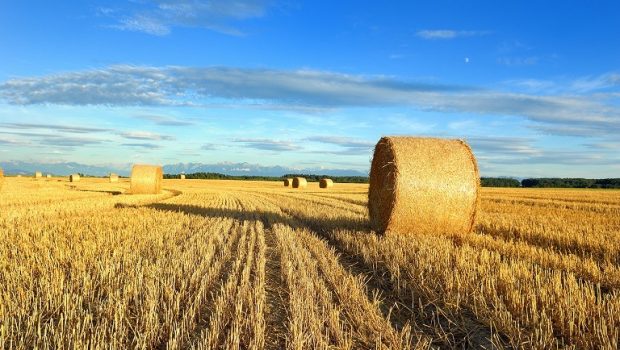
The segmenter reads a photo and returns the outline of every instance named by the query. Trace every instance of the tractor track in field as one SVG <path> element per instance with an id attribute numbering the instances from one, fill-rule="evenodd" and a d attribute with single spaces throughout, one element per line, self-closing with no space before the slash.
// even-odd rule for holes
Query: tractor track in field
<path id="1" fill-rule="evenodd" d="M 425 335 L 433 339 L 433 346 L 443 349 L 461 348 L 466 349 L 495 349 L 494 335 L 488 326 L 478 321 L 472 313 L 467 311 L 459 315 L 459 320 L 453 315 L 448 315 L 437 305 L 431 301 L 426 301 L 420 309 L 420 298 L 416 302 L 411 295 L 405 295 L 395 290 L 388 269 L 381 263 L 370 266 L 357 254 L 346 249 L 325 230 L 319 225 L 287 209 L 280 207 L 281 212 L 295 221 L 299 227 L 304 227 L 308 229 L 316 236 L 326 241 L 328 245 L 336 250 L 340 264 L 352 275 L 362 277 L 366 282 L 368 300 L 372 299 L 373 295 L 378 294 L 382 297 L 381 310 L 383 317 L 387 319 L 395 329 L 400 330 L 409 323 L 415 332 Z M 503 347 L 508 349 L 508 344 L 504 343 Z M 358 228 L 367 230 L 366 226 Z M 277 202 L 270 204 L 278 206 Z"/>

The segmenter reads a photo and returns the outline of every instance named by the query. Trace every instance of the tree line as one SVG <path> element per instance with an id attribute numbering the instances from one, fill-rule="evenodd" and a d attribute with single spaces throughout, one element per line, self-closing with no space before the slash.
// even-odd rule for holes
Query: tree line
<path id="1" fill-rule="evenodd" d="M 238 175 L 229 175 L 211 172 L 199 172 L 195 173 L 185 174 L 187 179 L 199 179 L 222 180 L 241 180 L 264 181 L 281 181 L 287 178 L 302 177 L 311 182 L 317 182 L 324 178 L 328 178 L 338 183 L 368 183 L 368 177 L 360 176 L 332 176 L 324 175 L 302 174 L 286 174 L 280 177 L 272 176 L 260 176 Z M 180 174 L 164 174 L 164 179 L 180 179 Z"/>
<path id="2" fill-rule="evenodd" d="M 527 178 L 520 181 L 518 179 L 499 177 L 481 177 L 481 186 L 486 187 L 515 187 L 538 188 L 620 188 L 620 178 L 596 179 L 574 178 Z M 229 175 L 211 172 L 198 172 L 196 173 L 186 174 L 186 179 L 238 180 L 267 181 L 280 181 L 287 178 L 300 177 L 306 178 L 309 182 L 317 182 L 323 178 L 329 178 L 338 183 L 369 183 L 369 178 L 365 176 L 335 176 L 308 174 L 286 174 L 280 177 L 270 176 Z M 180 174 L 164 174 L 164 179 L 176 179 L 180 178 Z"/>

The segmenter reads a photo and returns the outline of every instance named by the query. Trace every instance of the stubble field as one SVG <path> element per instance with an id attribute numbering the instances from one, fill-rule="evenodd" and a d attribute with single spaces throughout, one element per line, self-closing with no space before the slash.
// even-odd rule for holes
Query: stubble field
<path id="1" fill-rule="evenodd" d="M 474 233 L 466 235 L 375 235 L 367 225 L 367 185 L 338 184 L 326 191 L 311 182 L 305 190 L 294 190 L 273 182 L 166 180 L 161 195 L 125 195 L 129 182 L 112 183 L 99 179 L 84 179 L 77 184 L 58 179 L 7 178 L 0 194 L 0 348 L 203 349 L 313 349 L 504 348 L 617 348 L 620 334 L 620 191 L 516 189 L 482 189 L 481 213 Z"/>

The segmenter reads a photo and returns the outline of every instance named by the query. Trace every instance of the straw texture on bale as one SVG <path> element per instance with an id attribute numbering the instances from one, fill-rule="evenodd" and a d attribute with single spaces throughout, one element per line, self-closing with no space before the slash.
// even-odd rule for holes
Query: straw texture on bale
<path id="1" fill-rule="evenodd" d="M 42 172 L 38 171 L 36 171 L 35 174 L 35 178 L 42 178 Z"/>
<path id="2" fill-rule="evenodd" d="M 1 191 L 4 181 L 4 174 L 2 168 L 0 168 L 0 189 Z"/>
<path id="3" fill-rule="evenodd" d="M 333 180 L 325 178 L 326 179 L 321 179 L 319 184 L 320 188 L 328 188 L 333 187 L 334 183 Z"/>
<path id="4" fill-rule="evenodd" d="M 408 137 L 382 137 L 375 147 L 370 174 L 369 199 L 368 203 L 370 219 L 373 229 L 379 233 L 393 232 L 407 234 L 427 234 L 436 235 L 450 233 L 469 233 L 473 229 L 478 208 L 480 180 L 477 162 L 470 148 L 464 141 L 447 139 Z"/>
<path id="5" fill-rule="evenodd" d="M 80 180 L 80 175 L 78 174 L 73 174 L 69 176 L 69 178 L 70 182 L 79 182 Z"/>
<path id="6" fill-rule="evenodd" d="M 109 176 L 109 179 L 110 183 L 115 183 L 119 181 L 119 176 L 117 174 L 113 173 L 112 172 Z"/>
<path id="7" fill-rule="evenodd" d="M 291 178 L 287 178 L 285 179 L 284 180 L 284 186 L 287 187 L 292 186 L 293 179 Z"/>
<path id="8" fill-rule="evenodd" d="M 132 169 L 131 177 L 130 192 L 133 194 L 157 194 L 161 192 L 161 188 L 163 175 L 161 166 L 147 165 L 134 165 Z"/>
<path id="9" fill-rule="evenodd" d="M 186 175 L 185 174 L 181 174 L 180 177 L 180 179 L 186 179 Z"/>
<path id="10" fill-rule="evenodd" d="M 307 181 L 305 178 L 301 177 L 295 177 L 294 179 L 293 177 L 292 186 L 294 188 L 303 188 L 307 187 Z"/>

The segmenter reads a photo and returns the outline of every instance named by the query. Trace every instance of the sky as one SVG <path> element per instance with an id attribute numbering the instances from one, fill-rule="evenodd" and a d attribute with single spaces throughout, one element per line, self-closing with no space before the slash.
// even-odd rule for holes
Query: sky
<path id="1" fill-rule="evenodd" d="M 323 1 L 213 0 L 51 1 L 7 0 L 0 2 L 0 161 L 73 162 L 96 165 L 142 162 L 159 164 L 242 162 L 299 169 L 310 168 L 368 170 L 374 145 L 384 135 L 428 136 L 465 139 L 473 148 L 483 176 L 620 178 L 620 1 Z"/>

